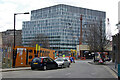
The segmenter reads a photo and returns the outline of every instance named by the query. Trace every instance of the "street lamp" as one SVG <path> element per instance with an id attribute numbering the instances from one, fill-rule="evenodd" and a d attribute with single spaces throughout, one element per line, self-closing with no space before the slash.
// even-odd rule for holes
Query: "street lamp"
<path id="1" fill-rule="evenodd" d="M 29 14 L 29 12 L 24 12 L 26 13 L 14 13 L 14 43 L 13 54 L 13 67 L 15 67 L 15 61 L 16 57 L 15 46 L 15 25 L 16 17 L 15 16 L 21 14 Z"/>
<path id="2" fill-rule="evenodd" d="M 16 17 L 15 16 L 21 14 L 29 14 L 29 12 L 24 12 L 26 13 L 14 13 L 14 47 L 15 49 L 15 25 Z"/>

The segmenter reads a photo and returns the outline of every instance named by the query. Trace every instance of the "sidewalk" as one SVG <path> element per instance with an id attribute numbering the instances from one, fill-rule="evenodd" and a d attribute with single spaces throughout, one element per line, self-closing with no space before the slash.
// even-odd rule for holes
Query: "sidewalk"
<path id="1" fill-rule="evenodd" d="M 18 68 L 12 68 L 0 69 L 0 73 L 1 72 L 13 71 L 26 70 L 30 70 L 32 68 L 30 67 L 22 67 Z"/>
<path id="2" fill-rule="evenodd" d="M 107 62 L 106 65 L 107 66 L 117 74 L 118 74 L 118 70 L 119 69 L 115 68 L 115 63 L 111 62 Z"/>
<path id="3" fill-rule="evenodd" d="M 110 62 L 106 62 L 104 65 L 108 67 L 112 70 L 117 74 L 118 74 L 118 71 L 115 67 L 115 62 L 114 64 L 111 60 Z M 87 63 L 98 65 L 92 61 L 90 62 Z"/>

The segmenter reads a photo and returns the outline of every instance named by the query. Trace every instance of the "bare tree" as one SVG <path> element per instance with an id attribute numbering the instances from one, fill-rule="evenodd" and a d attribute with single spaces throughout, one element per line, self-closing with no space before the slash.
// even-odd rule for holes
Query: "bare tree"
<path id="1" fill-rule="evenodd" d="M 109 37 L 111 36 L 107 36 L 109 35 L 105 33 L 105 29 L 104 29 L 102 20 L 101 19 L 100 23 L 97 23 L 93 22 L 93 24 L 87 24 L 88 28 L 89 27 L 88 31 L 88 35 L 86 37 L 87 41 L 86 42 L 89 46 L 91 51 L 98 51 L 102 52 L 106 50 L 109 46 L 110 42 L 111 43 L 109 39 L 108 41 L 108 37 Z"/>
<path id="2" fill-rule="evenodd" d="M 40 47 L 46 48 L 50 48 L 49 43 L 48 37 L 46 35 L 42 34 L 37 34 L 31 42 L 30 46 L 31 45 L 33 47 L 35 47 L 36 44 L 40 44 L 42 46 Z"/>

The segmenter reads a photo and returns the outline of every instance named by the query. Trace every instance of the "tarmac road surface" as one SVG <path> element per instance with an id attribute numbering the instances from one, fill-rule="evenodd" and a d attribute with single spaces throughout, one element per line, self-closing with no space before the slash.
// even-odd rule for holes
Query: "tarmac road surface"
<path id="1" fill-rule="evenodd" d="M 104 65 L 96 65 L 90 64 L 89 65 L 88 60 L 84 61 L 76 61 L 76 63 L 72 63 L 70 67 L 71 68 L 56 69 L 43 71 L 41 70 L 26 70 L 16 71 L 2 72 L 2 77 L 5 78 L 117 78 L 117 76 L 111 69 Z"/>

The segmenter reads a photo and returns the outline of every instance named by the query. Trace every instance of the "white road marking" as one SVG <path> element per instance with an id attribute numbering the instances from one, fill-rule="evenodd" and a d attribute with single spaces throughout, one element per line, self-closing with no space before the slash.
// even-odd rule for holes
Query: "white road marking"
<path id="1" fill-rule="evenodd" d="M 92 73 L 90 74 L 95 75 L 97 73 Z"/>
<path id="2" fill-rule="evenodd" d="M 87 62 L 88 65 L 94 65 L 92 64 Z"/>
<path id="3" fill-rule="evenodd" d="M 106 66 L 104 66 L 115 78 L 119 78 L 118 77 L 116 74 L 116 73 Z"/>
<path id="4" fill-rule="evenodd" d="M 68 74 L 64 74 L 66 75 L 70 75 L 72 73 L 66 73 Z"/>

